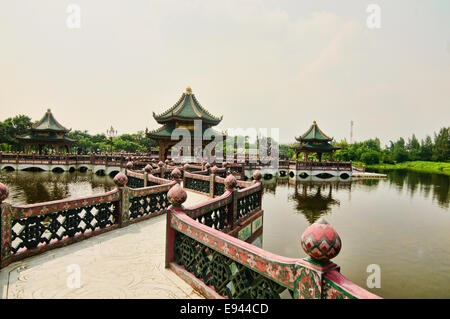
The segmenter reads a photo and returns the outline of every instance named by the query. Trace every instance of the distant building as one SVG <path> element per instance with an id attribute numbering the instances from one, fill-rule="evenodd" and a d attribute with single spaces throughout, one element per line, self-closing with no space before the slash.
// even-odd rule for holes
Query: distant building
<path id="1" fill-rule="evenodd" d="M 147 137 L 156 141 L 159 147 L 159 159 L 163 161 L 167 158 L 169 150 L 175 145 L 181 141 L 182 136 L 173 136 L 177 139 L 172 140 L 172 134 L 174 130 L 178 128 L 183 129 L 187 129 L 191 135 L 191 144 L 188 149 L 189 154 L 184 154 L 180 151 L 180 156 L 189 156 L 202 157 L 204 147 L 210 143 L 213 138 L 212 136 L 210 140 L 202 138 L 205 131 L 210 128 L 217 125 L 221 122 L 222 118 L 214 116 L 201 106 L 193 93 L 191 88 L 187 87 L 185 91 L 180 98 L 171 108 L 160 114 L 153 113 L 154 119 L 163 126 L 155 130 L 146 132 Z M 194 120 L 202 120 L 202 128 L 200 140 L 201 149 L 194 149 Z M 221 135 L 225 137 L 224 133 L 213 131 L 215 136 Z"/>
<path id="2" fill-rule="evenodd" d="M 57 153 L 59 153 L 61 147 L 66 148 L 67 153 L 69 154 L 72 143 L 76 141 L 65 136 L 70 130 L 58 123 L 49 109 L 47 111 L 40 121 L 33 125 L 30 131 L 30 133 L 15 137 L 19 140 L 24 143 L 26 153 L 28 153 L 31 147 L 36 146 L 39 154 L 42 154 L 43 147 L 47 145 L 52 146 Z"/>
<path id="3" fill-rule="evenodd" d="M 318 156 L 319 161 L 322 161 L 322 154 L 325 153 L 329 154 L 331 161 L 334 150 L 335 151 L 341 148 L 336 147 L 331 144 L 332 138 L 328 137 L 317 125 L 316 121 L 314 121 L 310 128 L 301 136 L 295 138 L 301 145 L 292 148 L 296 151 L 296 158 L 298 161 L 298 155 L 303 152 L 304 156 L 304 161 L 308 161 L 308 155 L 315 152 Z"/>

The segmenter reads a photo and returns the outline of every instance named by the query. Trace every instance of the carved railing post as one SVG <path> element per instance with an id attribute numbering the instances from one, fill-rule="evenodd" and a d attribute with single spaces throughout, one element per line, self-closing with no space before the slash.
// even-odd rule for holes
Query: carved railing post
<path id="1" fill-rule="evenodd" d="M 294 284 L 294 298 L 299 299 L 319 299 L 326 298 L 326 287 L 324 287 L 324 276 L 327 272 L 338 269 L 337 265 L 329 260 L 337 256 L 341 248 L 341 240 L 335 229 L 322 217 L 318 221 L 309 226 L 303 233 L 301 239 L 301 245 L 306 254 L 310 256 L 302 259 L 312 266 L 307 268 L 299 263 L 296 270 L 296 278 Z"/>
<path id="2" fill-rule="evenodd" d="M 214 191 L 215 177 L 217 174 L 218 167 L 217 166 L 213 166 L 211 169 L 210 180 L 210 192 L 209 196 L 212 198 L 214 198 Z"/>
<path id="3" fill-rule="evenodd" d="M 224 181 L 225 185 L 225 192 L 231 193 L 232 199 L 232 209 L 231 213 L 229 217 L 229 221 L 230 229 L 233 229 L 235 224 L 238 217 L 238 213 L 237 192 L 236 187 L 237 183 L 236 178 L 232 175 L 228 175 L 225 179 Z"/>
<path id="4" fill-rule="evenodd" d="M 144 187 L 147 187 L 148 185 L 148 175 L 152 173 L 152 166 L 149 164 L 147 164 L 144 168 L 145 173 L 144 182 Z"/>
<path id="5" fill-rule="evenodd" d="M 165 169 L 164 167 L 164 163 L 161 161 L 159 161 L 158 164 L 158 166 L 160 170 L 160 177 L 163 178 L 164 178 Z"/>
<path id="6" fill-rule="evenodd" d="M 183 188 L 177 183 L 168 191 L 167 197 L 172 206 L 168 207 L 166 215 L 166 242 L 165 265 L 166 269 L 169 267 L 169 263 L 175 261 L 174 250 L 175 238 L 176 232 L 171 226 L 171 222 L 172 212 L 176 212 L 180 211 L 184 212 L 184 207 L 181 205 L 187 200 L 187 195 Z"/>
<path id="7" fill-rule="evenodd" d="M 120 194 L 120 199 L 116 214 L 117 218 L 117 223 L 121 228 L 129 219 L 129 190 L 127 186 L 128 180 L 127 176 L 123 173 L 119 172 L 114 178 L 114 181 Z"/>
<path id="8" fill-rule="evenodd" d="M 257 183 L 259 184 L 263 183 L 261 181 L 262 175 L 260 171 L 261 170 L 257 170 L 253 172 L 253 183 Z M 261 207 L 262 207 L 263 188 L 264 187 L 261 187 L 261 190 L 259 196 L 259 200 L 258 206 Z"/>
<path id="9" fill-rule="evenodd" d="M 177 183 L 180 184 L 181 180 L 181 175 L 182 175 L 181 171 L 177 168 L 176 168 L 172 170 L 171 175 L 172 179 Z"/>
<path id="10" fill-rule="evenodd" d="M 0 183 L 0 270 L 6 260 L 9 256 L 9 250 L 11 243 L 11 205 L 7 203 L 2 202 L 7 198 L 9 194 L 9 190 L 4 184 Z"/>

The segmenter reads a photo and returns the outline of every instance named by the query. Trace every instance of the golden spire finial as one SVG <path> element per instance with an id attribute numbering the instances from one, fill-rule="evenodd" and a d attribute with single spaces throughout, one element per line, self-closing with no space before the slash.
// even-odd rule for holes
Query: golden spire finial
<path id="1" fill-rule="evenodd" d="M 315 120 L 314 119 L 313 124 L 317 124 Z"/>
<path id="2" fill-rule="evenodd" d="M 187 86 L 186 89 L 186 93 L 191 94 L 192 92 L 192 90 L 190 86 Z"/>
<path id="3" fill-rule="evenodd" d="M 47 111 L 49 114 L 51 112 L 50 108 L 48 108 Z"/>

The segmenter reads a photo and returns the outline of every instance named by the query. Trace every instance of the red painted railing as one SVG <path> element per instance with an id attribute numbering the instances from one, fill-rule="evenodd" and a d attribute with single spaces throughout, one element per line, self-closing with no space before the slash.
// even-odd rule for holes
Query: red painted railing
<path id="1" fill-rule="evenodd" d="M 208 298 L 277 298 L 282 297 L 326 299 L 331 298 L 380 298 L 346 279 L 339 271 L 339 266 L 328 260 L 317 260 L 310 258 L 290 258 L 274 254 L 250 244 L 248 241 L 238 239 L 237 232 L 229 231 L 233 227 L 238 230 L 245 226 L 252 225 L 255 220 L 250 213 L 240 220 L 244 223 L 240 228 L 238 223 L 232 224 L 231 220 L 238 214 L 238 209 L 231 199 L 235 184 L 228 179 L 227 190 L 223 195 L 197 205 L 184 208 L 181 203 L 186 200 L 186 193 L 176 184 L 169 192 L 168 197 L 172 204 L 167 212 L 166 266 L 186 281 L 195 289 Z M 260 187 L 260 174 L 255 178 L 256 182 L 239 191 L 242 197 L 247 196 Z M 340 251 L 337 242 L 327 244 Z M 219 222 L 214 223 L 214 218 L 222 222 L 223 227 L 217 227 Z M 226 216 L 210 215 L 218 212 L 229 215 Z M 262 211 L 260 203 L 255 210 L 261 212 L 262 219 Z M 319 240 L 320 233 L 315 233 L 316 239 Z M 208 212 L 208 218 L 202 218 Z"/>
<path id="2" fill-rule="evenodd" d="M 5 185 L 0 184 L 0 207 L 1 211 L 0 220 L 0 268 L 18 260 L 55 248 L 67 245 L 120 227 L 165 213 L 168 206 L 167 194 L 169 190 L 176 182 L 156 177 L 150 174 L 139 174 L 131 171 L 127 171 L 131 178 L 144 179 L 143 186 L 152 185 L 147 187 L 131 188 L 127 187 L 128 178 L 122 173 L 117 174 L 114 180 L 118 187 L 114 190 L 106 193 L 78 198 L 73 198 L 27 205 L 11 205 L 3 201 L 8 197 L 8 191 Z"/>

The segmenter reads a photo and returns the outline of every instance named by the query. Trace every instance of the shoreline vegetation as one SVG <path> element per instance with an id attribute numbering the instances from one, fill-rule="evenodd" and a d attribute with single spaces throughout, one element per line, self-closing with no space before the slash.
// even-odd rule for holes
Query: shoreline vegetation
<path id="1" fill-rule="evenodd" d="M 410 170 L 427 173 L 431 173 L 442 174 L 450 176 L 450 163 L 446 162 L 439 162 L 417 161 L 409 161 L 395 164 L 385 164 L 387 163 L 379 164 L 365 165 L 366 170 Z M 366 164 L 360 162 L 354 162 L 355 166 L 361 167 Z"/>

